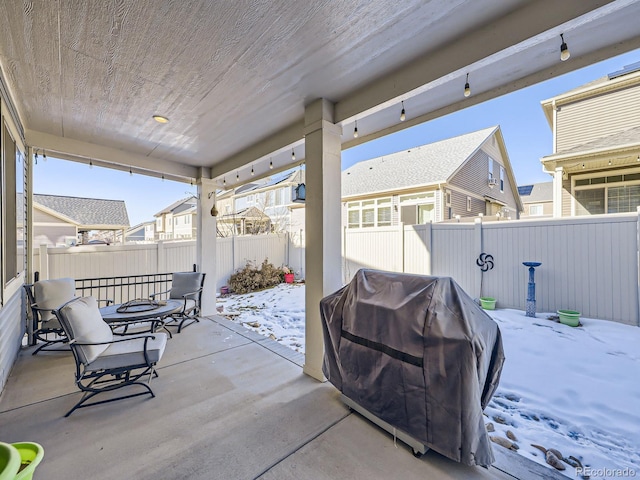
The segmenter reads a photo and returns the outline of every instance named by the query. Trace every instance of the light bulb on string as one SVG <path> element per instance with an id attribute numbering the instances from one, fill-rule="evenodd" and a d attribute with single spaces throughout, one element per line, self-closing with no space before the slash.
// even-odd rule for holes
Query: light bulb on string
<path id="1" fill-rule="evenodd" d="M 356 119 L 355 124 L 353 135 L 354 138 L 358 138 L 359 135 L 357 125 L 357 121 Z"/>
<path id="2" fill-rule="evenodd" d="M 132 176 L 133 176 L 132 168 L 130 167 L 129 171 L 129 175 Z"/>
<path id="3" fill-rule="evenodd" d="M 270 158 L 269 168 L 272 169 L 273 169 L 273 163 L 271 159 Z"/>
<path id="4" fill-rule="evenodd" d="M 252 165 L 251 172 L 251 176 L 254 176 L 254 169 Z"/>
<path id="5" fill-rule="evenodd" d="M 227 178 L 223 177 L 223 186 L 226 186 L 226 179 Z"/>
<path id="6" fill-rule="evenodd" d="M 46 163 L 47 159 L 46 151 L 44 151 L 43 149 L 43 159 Z"/>
<path id="7" fill-rule="evenodd" d="M 400 121 L 405 121 L 406 117 L 404 105 L 404 103 L 402 100 L 402 108 L 400 116 Z"/>
<path id="8" fill-rule="evenodd" d="M 292 151 L 291 157 L 294 162 L 296 159 L 295 152 L 293 148 Z"/>
<path id="9" fill-rule="evenodd" d="M 570 57 L 570 52 L 568 48 L 567 43 L 565 42 L 563 34 L 562 33 L 560 34 L 562 42 L 560 49 L 560 57 L 561 61 L 565 61 L 569 59 Z"/>
<path id="10" fill-rule="evenodd" d="M 239 173 L 237 172 L 236 176 L 236 180 L 239 181 Z"/>
<path id="11" fill-rule="evenodd" d="M 469 81 L 469 73 L 467 73 L 466 76 L 466 81 L 464 89 L 464 97 L 469 97 L 471 94 L 470 86 Z"/>
<path id="12" fill-rule="evenodd" d="M 35 162 L 36 166 L 38 162 L 38 155 L 37 150 L 34 157 Z"/>
<path id="13" fill-rule="evenodd" d="M 91 158 L 90 160 L 89 164 L 89 168 L 93 169 L 91 168 L 93 168 L 93 164 Z"/>

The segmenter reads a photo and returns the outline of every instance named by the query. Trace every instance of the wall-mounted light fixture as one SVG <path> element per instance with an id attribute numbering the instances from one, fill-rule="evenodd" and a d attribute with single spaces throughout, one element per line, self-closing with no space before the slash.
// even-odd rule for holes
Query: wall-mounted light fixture
<path id="1" fill-rule="evenodd" d="M 570 52 L 566 43 L 563 36 L 563 33 L 560 34 L 562 42 L 560 49 L 560 57 L 561 61 L 565 61 L 569 59 L 570 57 Z"/>

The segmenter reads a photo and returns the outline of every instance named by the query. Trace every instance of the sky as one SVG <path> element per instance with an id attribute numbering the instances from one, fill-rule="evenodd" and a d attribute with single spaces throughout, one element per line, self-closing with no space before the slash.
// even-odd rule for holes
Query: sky
<path id="1" fill-rule="evenodd" d="M 640 342 L 640 328 L 603 320 L 580 318 L 581 326 L 575 328 L 558 323 L 549 313 L 538 312 L 535 318 L 527 317 L 523 311 L 508 309 L 486 310 L 499 326 L 506 358 L 497 391 L 485 410 L 485 425 L 492 423 L 494 430 L 488 435 L 508 440 L 507 430 L 513 434 L 520 454 L 547 467 L 543 453 L 531 444 L 559 450 L 564 458 L 575 457 L 588 469 L 591 478 L 640 477 L 640 381 L 640 355 L 638 349 Z M 218 298 L 217 305 L 221 315 L 299 352 L 304 352 L 305 286 L 301 284 L 280 284 L 274 288 L 244 295 L 231 295 Z M 571 465 L 564 463 L 565 469 L 562 473 L 569 478 L 583 478 Z M 504 447 L 493 445 L 494 449 Z"/>
<path id="2" fill-rule="evenodd" d="M 506 146 L 518 186 L 551 180 L 550 176 L 542 171 L 540 158 L 552 153 L 552 133 L 539 102 L 592 81 L 640 60 L 640 49 L 630 52 L 498 98 L 470 107 L 466 109 L 346 150 L 342 154 L 342 169 L 347 168 L 357 162 L 422 145 L 497 125 L 501 126 Z M 38 194 L 62 195 L 120 200 L 125 200 L 131 226 L 155 219 L 153 215 L 178 200 L 196 193 L 196 187 L 181 183 L 117 171 L 49 158 L 47 162 L 40 160 L 34 170 L 34 192 Z"/>

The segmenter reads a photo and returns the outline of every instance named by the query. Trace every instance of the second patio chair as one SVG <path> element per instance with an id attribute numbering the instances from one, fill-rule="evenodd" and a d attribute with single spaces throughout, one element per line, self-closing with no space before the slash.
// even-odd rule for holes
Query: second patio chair
<path id="1" fill-rule="evenodd" d="M 170 299 L 179 299 L 184 301 L 181 310 L 171 315 L 165 322 L 164 327 L 177 325 L 179 334 L 183 327 L 199 321 L 198 316 L 201 310 L 201 299 L 205 277 L 205 273 L 197 272 L 178 272 L 172 274 L 172 288 L 166 292 L 155 293 L 150 296 L 153 299 L 168 294 Z"/>
<path id="2" fill-rule="evenodd" d="M 76 364 L 76 384 L 84 394 L 72 409 L 66 413 L 65 418 L 77 409 L 147 394 L 156 397 L 149 385 L 152 377 L 157 375 L 155 367 L 160 360 L 166 347 L 167 337 L 165 333 L 143 334 L 114 339 L 114 335 L 108 324 L 102 319 L 97 302 L 93 297 L 83 297 L 71 300 L 55 312 L 67 336 Z M 98 394 L 134 385 L 142 386 L 145 390 L 89 403 L 85 403 Z M 147 382 L 141 381 L 148 376 Z"/>
<path id="3" fill-rule="evenodd" d="M 31 336 L 31 343 L 44 342 L 31 354 L 35 355 L 41 351 L 52 351 L 69 350 L 60 346 L 68 341 L 68 340 L 58 320 L 53 311 L 75 297 L 75 281 L 71 278 L 61 278 L 59 279 L 44 280 L 24 285 L 32 315 L 33 328 Z"/>

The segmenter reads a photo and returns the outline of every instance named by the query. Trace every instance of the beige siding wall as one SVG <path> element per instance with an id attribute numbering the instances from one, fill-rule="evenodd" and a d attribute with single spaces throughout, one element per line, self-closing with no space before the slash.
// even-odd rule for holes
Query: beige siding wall
<path id="1" fill-rule="evenodd" d="M 515 213 L 517 209 L 516 204 L 514 190 L 516 186 L 510 184 L 504 161 L 497 146 L 493 145 L 492 141 L 495 137 L 491 138 L 483 146 L 452 178 L 450 183 L 453 188 L 460 187 L 468 192 L 472 192 L 480 196 L 488 195 L 508 205 L 512 212 L 512 218 L 516 218 Z M 499 183 L 492 188 L 489 187 L 488 180 L 488 160 L 490 156 L 493 160 L 493 178 L 500 180 L 500 167 L 504 167 L 504 191 L 501 192 Z M 461 215 L 466 213 L 466 193 L 465 196 L 465 203 Z M 480 211 L 484 212 L 484 207 Z M 479 213 L 474 210 L 474 214 Z"/>
<path id="2" fill-rule="evenodd" d="M 69 223 L 59 218 L 42 211 L 38 209 L 33 209 L 33 219 L 34 223 L 55 223 L 66 224 Z"/>
<path id="3" fill-rule="evenodd" d="M 620 132 L 640 125 L 640 85 L 636 85 L 613 92 L 563 105 L 557 110 L 557 143 L 555 153 L 559 153 L 602 137 Z"/>
<path id="4" fill-rule="evenodd" d="M 524 210 L 521 214 L 520 218 L 529 218 L 527 217 L 536 218 L 542 216 L 553 216 L 553 201 L 550 202 L 530 202 L 524 203 Z M 542 205 L 543 209 L 542 211 L 542 215 L 537 215 L 531 216 L 529 208 L 533 205 Z"/>

